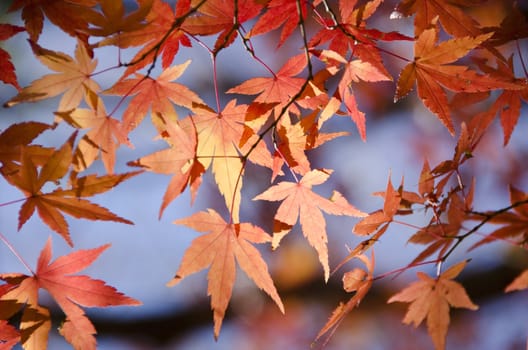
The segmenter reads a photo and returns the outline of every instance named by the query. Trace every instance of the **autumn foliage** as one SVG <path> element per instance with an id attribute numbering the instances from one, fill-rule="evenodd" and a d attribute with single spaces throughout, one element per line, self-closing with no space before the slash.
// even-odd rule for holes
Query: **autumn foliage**
<path id="1" fill-rule="evenodd" d="M 361 264 L 343 273 L 343 289 L 351 295 L 350 300 L 339 304 L 312 339 L 324 346 L 345 317 L 351 317 L 377 280 L 425 265 L 437 266 L 435 276 L 418 270 L 416 281 L 394 294 L 387 302 L 410 303 L 402 323 L 418 326 L 424 321 L 436 349 L 445 349 L 452 308 L 479 309 L 456 278 L 470 262 L 453 260 L 452 252 L 461 250 L 462 241 L 473 240 L 471 250 L 503 241 L 525 251 L 528 246 L 528 192 L 513 183 L 509 186 L 510 204 L 500 208 L 474 207 L 478 179 L 464 175 L 473 158 L 488 156 L 478 148 L 497 118 L 502 126 L 504 146 L 508 145 L 528 96 L 527 54 L 528 20 L 516 2 L 483 0 L 405 0 L 394 4 L 377 0 L 305 0 L 184 0 L 172 5 L 161 0 L 138 0 L 132 10 L 115 0 L 13 0 L 8 9 L 13 23 L 0 23 L 0 40 L 26 40 L 36 58 L 50 71 L 22 87 L 16 77 L 20 68 L 10 53 L 0 47 L 0 80 L 12 87 L 12 96 L 2 96 L 2 104 L 15 114 L 0 133 L 0 171 L 5 184 L 21 191 L 22 200 L 1 197 L 1 206 L 20 205 L 17 228 L 3 228 L 0 239 L 28 269 L 28 273 L 0 273 L 0 349 L 10 349 L 20 342 L 24 349 L 45 349 L 51 328 L 50 311 L 39 302 L 39 288 L 48 292 L 65 314 L 59 333 L 76 349 L 95 349 L 95 329 L 82 308 L 141 304 L 103 282 L 78 273 L 93 263 L 110 245 L 78 250 L 68 225 L 69 218 L 133 224 L 133 219 L 118 216 L 119 208 L 104 208 L 92 198 L 148 172 L 167 175 L 167 186 L 160 203 L 159 219 L 183 192 L 190 191 L 192 203 L 200 194 L 204 176 L 210 172 L 222 201 L 186 218 L 174 217 L 174 224 L 187 226 L 200 234 L 187 248 L 173 276 L 167 276 L 168 286 L 175 286 L 190 275 L 207 268 L 207 291 L 212 305 L 215 339 L 219 336 L 239 269 L 274 301 L 280 311 L 287 313 L 259 245 L 280 249 L 282 239 L 297 226 L 316 253 L 326 281 L 351 262 Z M 374 194 L 383 200 L 378 210 L 367 213 L 353 206 L 342 192 L 318 190 L 332 176 L 333 169 L 314 167 L 310 152 L 337 138 L 358 137 L 368 143 L 367 116 L 357 93 L 380 82 L 392 82 L 394 103 L 416 98 L 430 112 L 451 135 L 455 146 L 452 157 L 433 164 L 425 159 L 416 185 L 408 186 L 402 178 L 396 188 L 389 174 L 386 188 Z M 37 218 L 76 251 L 52 260 L 52 237 L 42 249 L 34 271 L 8 240 L 33 217 Z M 408 242 L 424 247 L 419 254 L 391 273 L 375 274 L 375 246 L 396 224 L 413 227 Z M 216 73 L 223 68 L 216 59 L 236 45 L 243 47 L 261 73 L 224 89 Z M 130 171 L 115 173 L 117 150 L 135 144 L 131 132 L 143 123 L 151 123 L 167 147 L 126 160 Z M 348 256 L 335 267 L 330 266 L 326 215 L 356 217 Z M 202 47 L 211 60 L 210 90 L 214 96 L 213 104 L 192 88 L 176 81 L 184 74 L 191 75 L 203 69 L 181 55 L 190 47 Z M 36 103 L 59 96 L 54 114 L 19 123 L 15 115 L 19 104 Z M 255 201 L 275 202 L 272 222 L 262 228 L 244 218 L 240 208 L 255 205 Z M 42 45 L 43 23 L 48 22 L 77 43 L 63 52 Z M 244 194 L 248 164 L 267 174 L 267 189 L 252 198 Z M 57 147 L 40 143 L 40 135 L 54 133 L 58 126 L 70 128 L 70 136 Z M 327 131 L 328 120 L 347 117 L 358 132 Z M 528 289 L 528 269 L 504 288 L 506 292 Z M 99 50 L 113 46 L 116 63 L 108 67 L 98 64 Z M 405 224 L 409 215 L 425 217 L 424 225 Z M 291 41 L 297 49 L 286 56 L 277 54 Z M 266 53 L 257 43 L 263 36 L 273 45 Z M 375 27 L 379 19 L 391 23 L 391 31 Z M 395 49 L 401 43 L 412 49 L 404 53 Z M 282 62 L 276 70 L 271 62 Z"/>

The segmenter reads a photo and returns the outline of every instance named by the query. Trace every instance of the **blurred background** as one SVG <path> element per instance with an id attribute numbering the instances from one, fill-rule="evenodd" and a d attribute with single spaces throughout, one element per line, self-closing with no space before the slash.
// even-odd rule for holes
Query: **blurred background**
<path id="1" fill-rule="evenodd" d="M 337 304 L 352 297 L 342 290 L 341 273 L 361 264 L 351 261 L 325 284 L 316 254 L 304 239 L 298 227 L 283 240 L 279 249 L 273 252 L 268 246 L 259 247 L 270 267 L 271 273 L 286 309 L 285 315 L 239 271 L 233 295 L 218 342 L 213 340 L 212 313 L 206 291 L 206 271 L 190 276 L 173 288 L 164 287 L 176 272 L 185 250 L 199 233 L 171 223 L 208 207 L 225 214 L 225 205 L 208 173 L 192 207 L 188 190 L 169 206 L 161 220 L 157 220 L 160 203 L 170 177 L 146 173 L 129 180 L 107 193 L 95 197 L 93 201 L 134 222 L 133 226 L 121 224 L 68 219 L 75 249 L 88 249 L 108 243 L 113 245 L 84 273 L 103 280 L 128 295 L 142 301 L 144 306 L 86 310 L 99 333 L 97 338 L 100 349 L 308 349 Z M 370 194 L 385 189 L 389 173 L 396 186 L 404 176 L 406 189 L 415 191 L 424 157 L 433 165 L 451 157 L 457 141 L 422 104 L 413 93 L 401 102 L 393 103 L 394 83 L 358 84 L 356 94 L 360 108 L 367 115 L 367 142 L 362 142 L 353 123 L 346 118 L 333 118 L 325 127 L 325 131 L 348 131 L 350 136 L 339 138 L 308 154 L 313 166 L 335 169 L 330 181 L 317 188 L 318 193 L 326 196 L 336 189 L 358 208 L 367 212 L 378 209 L 383 202 Z M 527 251 L 501 243 L 487 245 L 468 254 L 466 250 L 477 238 L 464 243 L 447 262 L 453 264 L 465 258 L 473 259 L 457 280 L 463 284 L 472 300 L 481 307 L 478 311 L 452 310 L 446 349 L 525 349 L 528 332 L 528 291 L 503 294 L 504 287 L 528 265 Z M 377 281 L 361 305 L 347 317 L 325 349 L 433 349 L 432 343 L 423 324 L 417 329 L 401 324 L 407 305 L 398 303 L 387 305 L 386 300 L 416 278 L 418 270 L 434 275 L 434 265 L 405 272 L 393 280 L 390 276 Z M 501 209 L 509 204 L 508 185 L 512 184 L 527 192 L 528 151 L 526 109 L 523 105 L 523 112 L 508 147 L 503 147 L 502 131 L 498 123 L 494 123 L 472 159 L 465 167 L 465 180 L 478 173 L 475 210 Z M 0 178 L 0 231 L 33 267 L 48 236 L 53 238 L 54 257 L 71 252 L 71 248 L 35 216 L 17 233 L 18 204 L 1 205 L 22 198 L 22 194 Z M 376 257 L 376 276 L 406 266 L 423 248 L 405 243 L 414 231 L 402 225 L 393 225 L 374 249 Z M 256 223 L 271 233 L 276 204 L 249 200 L 270 185 L 270 172 L 249 165 L 243 190 L 242 220 Z M 178 81 L 189 86 L 207 103 L 214 104 L 211 61 L 207 51 L 193 43 L 193 48 L 182 50 L 173 64 L 192 59 L 192 64 Z M 238 42 L 218 56 L 218 81 L 222 91 L 252 77 L 264 74 Z M 49 72 L 33 56 L 23 32 L 0 44 L 11 54 L 21 86 L 27 86 L 33 79 Z M 121 148 L 118 152 L 116 173 L 133 170 L 125 163 L 167 146 L 163 141 L 155 140 L 156 131 L 147 118 L 130 136 L 135 149 Z M 330 265 L 335 267 L 362 238 L 352 235 L 355 219 L 326 216 L 328 226 Z M 35 120 L 51 123 L 58 102 L 56 98 L 33 104 L 23 104 L 11 109 L 0 109 L 0 130 L 20 121 Z M 290 38 L 278 53 L 274 53 L 278 32 L 255 39 L 257 55 L 274 69 L 280 68 L 290 54 L 299 52 L 299 42 Z M 387 31 L 396 30 L 413 37 L 412 19 L 388 20 L 396 1 L 386 1 L 369 25 Z M 73 55 L 75 41 L 46 22 L 39 45 Z M 61 146 L 73 130 L 62 123 L 56 131 L 45 133 L 36 140 L 45 145 Z M 25 272 L 23 266 L 4 245 L 0 243 L 0 272 Z M 118 50 L 114 48 L 97 49 L 98 71 L 116 64 Z M 412 57 L 412 43 L 391 42 L 382 46 L 405 57 Z M 10 1 L 0 3 L 0 22 L 22 25 L 18 13 L 6 14 Z M 109 88 L 122 71 L 112 70 L 96 78 L 103 88 Z M 395 80 L 404 64 L 384 55 L 385 62 Z M 57 327 L 64 316 L 44 292 L 41 298 L 53 311 Z M 14 87 L 0 84 L 0 95 L 2 104 L 16 94 Z M 49 349 L 70 348 L 53 330 Z M 430 213 L 419 213 L 408 219 L 416 225 L 428 223 Z M 109 96 L 105 102 L 110 111 L 120 100 Z M 509 1 L 490 1 L 499 12 Z M 91 169 L 104 174 L 102 164 L 96 163 Z M 521 8 L 528 14 L 528 5 L 521 1 Z M 131 10 L 135 8 L 134 1 L 125 1 Z M 521 43 L 524 54 L 528 46 L 525 39 Z M 223 104 L 233 97 L 222 95 Z M 491 232 L 491 227 L 484 227 L 482 233 Z M 160 74 L 157 66 L 152 76 Z M 180 117 L 189 112 L 181 110 Z"/>

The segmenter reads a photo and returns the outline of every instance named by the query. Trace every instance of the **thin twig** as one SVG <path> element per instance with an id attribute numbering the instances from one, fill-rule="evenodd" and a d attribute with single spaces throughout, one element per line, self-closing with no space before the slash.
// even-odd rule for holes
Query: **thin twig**
<path id="1" fill-rule="evenodd" d="M 29 265 L 23 258 L 16 250 L 13 246 L 1 232 L 0 233 L 0 238 L 4 243 L 7 247 L 17 258 L 25 267 L 32 275 L 36 275 Z"/>

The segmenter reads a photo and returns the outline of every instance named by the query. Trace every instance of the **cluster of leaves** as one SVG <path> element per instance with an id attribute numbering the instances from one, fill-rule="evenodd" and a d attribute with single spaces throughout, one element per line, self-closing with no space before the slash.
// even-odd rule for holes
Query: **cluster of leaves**
<path id="1" fill-rule="evenodd" d="M 352 231 L 364 239 L 338 267 L 353 259 L 360 259 L 368 269 L 356 268 L 344 274 L 344 290 L 354 294 L 348 302 L 339 305 L 316 338 L 331 335 L 346 314 L 359 305 L 376 279 L 374 258 L 366 255 L 397 218 L 424 209 L 432 214 L 428 224 L 416 230 L 409 241 L 426 247 L 405 269 L 424 264 L 436 264 L 438 273 L 433 278 L 420 272 L 417 281 L 388 300 L 411 303 L 403 322 L 418 325 L 427 317 L 428 330 L 437 349 L 444 348 L 451 307 L 477 308 L 454 278 L 464 269 L 465 260 L 442 272 L 442 266 L 461 242 L 481 229 L 484 224 L 502 225 L 472 247 L 504 239 L 527 248 L 528 194 L 511 186 L 511 206 L 481 213 L 473 209 L 474 184 L 467 186 L 460 172 L 497 115 L 504 129 L 504 142 L 507 146 L 520 114 L 522 101 L 528 102 L 528 77 L 519 44 L 528 36 L 528 22 L 514 3 L 509 3 L 504 15 L 485 25 L 469 14 L 472 7 L 485 5 L 488 1 L 402 0 L 390 17 L 414 16 L 414 36 L 372 28 L 366 21 L 382 11 L 382 0 L 361 1 L 249 0 L 182 0 L 173 7 L 161 0 L 137 0 L 137 8 L 128 14 L 121 0 L 14 0 L 8 11 L 20 14 L 24 25 L 0 24 L 0 41 L 25 31 L 34 56 L 54 73 L 38 77 L 26 87 L 20 87 L 8 52 L 0 49 L 0 79 L 19 91 L 3 105 L 9 107 L 61 96 L 52 121 L 15 123 L 0 134 L 0 172 L 6 182 L 24 193 L 18 220 L 19 230 L 35 212 L 52 231 L 74 246 L 64 214 L 77 218 L 132 223 L 85 198 L 113 189 L 123 181 L 147 171 L 171 176 L 160 206 L 159 215 L 188 187 L 194 202 L 205 174 L 210 170 L 229 214 L 225 219 L 212 208 L 174 222 L 204 233 L 193 241 L 185 253 L 181 265 L 168 285 L 175 285 L 188 275 L 209 267 L 207 289 L 214 315 L 214 336 L 218 337 L 235 281 L 236 264 L 285 311 L 266 264 L 255 244 L 268 243 L 275 249 L 298 222 L 309 244 L 316 250 L 326 281 L 331 275 L 324 213 L 362 218 Z M 454 156 L 432 168 L 425 160 L 417 192 L 405 190 L 402 182 L 396 190 L 389 179 L 386 190 L 375 194 L 384 198 L 383 208 L 368 214 L 357 209 L 337 190 L 325 198 L 312 187 L 326 183 L 333 170 L 313 167 L 307 153 L 347 132 L 323 132 L 326 121 L 337 116 L 350 117 L 363 141 L 367 141 L 366 116 L 359 108 L 355 93 L 361 84 L 395 80 L 395 102 L 406 97 L 416 85 L 417 97 L 457 140 Z M 140 303 L 87 276 L 69 276 L 91 264 L 107 246 L 74 252 L 51 263 L 51 241 L 47 242 L 38 259 L 37 270 L 29 276 L 17 273 L 0 275 L 0 342 L 8 349 L 20 341 L 25 349 L 45 348 L 50 327 L 49 312 L 38 303 L 38 288 L 45 288 L 67 315 L 60 332 L 76 349 L 95 349 L 95 330 L 79 306 L 135 305 Z M 280 202 L 275 214 L 272 234 L 240 218 L 245 170 L 248 162 L 269 170 L 272 186 L 252 199 Z M 142 123 L 150 111 L 151 122 L 168 147 L 127 163 L 142 170 L 115 175 L 116 152 L 122 145 L 133 146 L 128 134 Z M 192 64 L 191 60 L 177 64 L 179 53 L 195 44 L 210 53 L 213 75 L 210 82 L 217 102 L 212 107 L 186 85 L 175 82 Z M 219 91 L 217 57 L 236 43 L 243 46 L 259 68 L 266 70 L 266 76 L 253 77 L 224 91 Z M 255 37 L 266 35 L 271 38 L 278 29 L 278 49 L 288 40 L 300 39 L 302 50 L 288 58 L 278 71 L 272 69 L 254 45 Z M 73 55 L 42 47 L 39 43 L 45 18 L 78 42 Z M 34 141 L 43 132 L 52 133 L 57 123 L 69 124 L 73 134 L 61 147 L 46 147 Z M 118 48 L 118 62 L 112 67 L 98 67 L 97 52 L 108 45 Z M 408 58 L 384 48 L 383 42 L 414 42 L 414 53 Z M 382 54 L 403 62 L 397 80 L 388 72 Z M 507 291 L 528 288 L 527 271 L 507 287 Z M 95 76 L 120 72 L 111 85 L 101 88 Z M 105 108 L 106 95 L 119 95 L 120 101 L 111 109 Z M 99 160 L 104 166 L 106 174 L 88 174 Z M 234 98 L 221 105 L 220 93 L 250 101 L 242 104 Z M 462 119 L 453 117 L 470 103 L 474 109 Z M 131 50 L 132 60 L 122 63 L 120 51 Z M 9 322 L 20 309 L 22 313 L 19 325 Z M 469 230 L 463 224 L 471 220 L 478 223 Z M 162 67 L 160 75 L 152 77 L 156 66 Z M 126 105 L 122 115 L 116 115 L 120 105 Z M 177 113 L 182 109 L 189 113 L 184 118 Z M 16 252 L 2 234 L 3 243 Z M 212 46 L 203 38 L 213 36 Z"/>

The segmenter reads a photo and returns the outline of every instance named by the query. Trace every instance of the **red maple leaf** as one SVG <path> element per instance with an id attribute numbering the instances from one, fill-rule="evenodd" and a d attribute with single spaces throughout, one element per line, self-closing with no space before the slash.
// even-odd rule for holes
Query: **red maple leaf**
<path id="1" fill-rule="evenodd" d="M 306 3 L 305 1 L 290 0 L 271 0 L 267 5 L 267 10 L 257 21 L 251 30 L 248 36 L 254 36 L 266 33 L 276 29 L 282 26 L 282 29 L 278 45 L 281 46 L 291 35 L 300 22 L 302 17 L 303 21 L 307 14 Z"/>
<path id="2" fill-rule="evenodd" d="M 75 349 L 95 349 L 96 341 L 94 336 L 96 332 L 94 327 L 80 306 L 89 307 L 104 307 L 122 305 L 141 305 L 139 301 L 124 295 L 102 281 L 94 279 L 84 275 L 72 275 L 91 265 L 99 256 L 102 252 L 109 248 L 109 244 L 97 248 L 86 250 L 80 250 L 58 258 L 50 264 L 52 253 L 51 239 L 48 240 L 39 257 L 36 272 L 31 276 L 20 274 L 0 274 L 0 278 L 8 283 L 10 291 L 0 296 L 0 301 L 16 302 L 20 309 L 20 304 L 27 304 L 22 317 L 35 321 L 35 314 L 31 317 L 30 313 L 40 312 L 39 316 L 42 322 L 36 324 L 29 328 L 21 329 L 23 342 L 30 341 L 40 341 L 36 348 L 45 349 L 50 325 L 49 312 L 38 304 L 38 289 L 46 289 L 66 315 L 66 320 L 60 328 L 60 332 Z M 38 333 L 41 326 L 48 330 L 43 335 Z M 37 334 L 39 339 L 34 339 Z"/>
<path id="3" fill-rule="evenodd" d="M 0 49 L 0 80 L 7 84 L 11 84 L 12 85 L 19 90 L 21 89 L 18 83 L 17 78 L 15 72 L 15 67 L 11 61 L 11 57 L 8 52 L 1 48 Z M 18 26 L 4 23 L 0 23 L 0 41 L 6 40 L 18 33 L 25 30 L 23 27 Z"/>
<path id="4" fill-rule="evenodd" d="M 253 0 L 228 1 L 222 0 L 209 0 L 200 5 L 197 11 L 197 15 L 189 17 L 184 23 L 182 27 L 185 31 L 195 35 L 210 35 L 220 33 L 215 41 L 214 52 L 227 47 L 235 40 L 238 33 L 238 26 L 255 17 L 259 14 L 263 6 L 259 1 Z M 193 0 L 193 7 L 201 1 Z"/>

